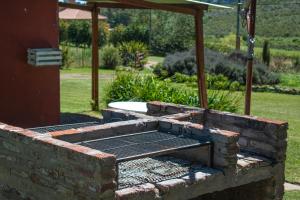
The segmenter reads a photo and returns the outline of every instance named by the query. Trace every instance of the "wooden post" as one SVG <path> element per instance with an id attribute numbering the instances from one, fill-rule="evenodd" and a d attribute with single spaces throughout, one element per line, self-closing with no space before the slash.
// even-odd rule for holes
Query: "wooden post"
<path id="1" fill-rule="evenodd" d="M 240 51 L 241 40 L 240 35 L 240 21 L 241 5 L 241 0 L 238 0 L 237 3 L 237 23 L 236 27 L 237 25 L 236 29 L 237 27 L 236 34 L 236 50 Z"/>
<path id="2" fill-rule="evenodd" d="M 97 4 L 95 4 L 92 11 L 92 94 L 93 106 L 92 110 L 97 111 L 99 110 L 99 84 L 98 80 L 99 58 L 99 50 L 98 46 L 99 40 L 99 30 L 98 23 L 99 23 L 98 19 L 99 11 L 96 5 Z"/>
<path id="3" fill-rule="evenodd" d="M 197 65 L 198 85 L 198 89 L 200 105 L 201 107 L 206 109 L 208 108 L 207 91 L 206 86 L 205 71 L 204 52 L 204 42 L 203 23 L 203 10 L 197 10 L 196 14 L 195 15 L 195 23 L 196 43 L 196 57 Z"/>
<path id="4" fill-rule="evenodd" d="M 246 93 L 245 106 L 245 113 L 246 115 L 250 115 L 251 113 L 251 101 L 252 93 L 253 73 L 253 67 L 254 53 L 255 33 L 256 10 L 256 0 L 251 0 L 249 13 L 248 14 L 248 24 L 247 22 L 248 28 L 249 37 L 248 41 L 249 45 L 248 49 L 248 53 L 247 72 Z"/>

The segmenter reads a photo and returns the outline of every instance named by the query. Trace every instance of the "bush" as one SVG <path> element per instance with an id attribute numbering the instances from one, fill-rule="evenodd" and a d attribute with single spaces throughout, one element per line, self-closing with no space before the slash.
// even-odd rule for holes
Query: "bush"
<path id="1" fill-rule="evenodd" d="M 62 64 L 61 69 L 65 68 L 68 69 L 73 62 L 73 60 L 71 58 L 69 50 L 69 47 L 65 46 L 63 46 L 62 49 Z"/>
<path id="2" fill-rule="evenodd" d="M 111 45 L 108 45 L 104 47 L 101 52 L 101 57 L 100 57 L 102 61 L 101 63 L 103 66 L 103 68 L 114 69 L 120 64 L 120 57 L 118 49 Z"/>
<path id="3" fill-rule="evenodd" d="M 223 75 L 231 81 L 236 81 L 239 83 L 244 85 L 246 82 L 246 62 L 247 60 L 245 56 L 239 52 L 235 52 L 227 56 L 207 49 L 205 51 L 205 63 L 206 71 L 212 74 L 219 75 Z M 174 54 L 167 56 L 163 64 L 160 68 L 155 68 L 154 73 L 159 76 L 167 72 L 167 77 L 173 76 L 176 72 L 188 75 L 195 75 L 197 72 L 197 68 L 195 56 L 195 50 L 191 50 L 184 52 L 178 52 Z M 254 75 L 253 80 L 254 84 L 279 84 L 279 77 L 277 74 L 273 73 L 268 70 L 266 65 L 262 64 L 255 60 Z"/>
<path id="4" fill-rule="evenodd" d="M 117 45 L 122 43 L 125 42 L 135 41 L 144 43 L 148 43 L 149 39 L 149 31 L 147 27 L 142 25 L 135 24 L 131 24 L 125 27 L 124 25 L 120 25 L 114 28 L 115 29 L 111 32 L 110 41 L 112 44 Z"/>
<path id="5" fill-rule="evenodd" d="M 161 101 L 171 103 L 188 105 L 193 106 L 199 106 L 199 102 L 198 98 L 197 91 L 193 89 L 184 87 L 178 87 L 172 86 L 165 81 L 161 81 L 150 75 L 143 75 L 134 73 L 118 72 L 116 78 L 106 89 L 106 103 L 114 102 L 119 101 L 146 101 L 144 102 L 153 101 Z M 209 104 L 209 108 L 214 109 L 232 112 L 234 112 L 238 110 L 240 96 L 231 92 L 223 91 L 209 91 L 209 95 L 208 100 Z"/>
<path id="6" fill-rule="evenodd" d="M 179 51 L 183 51 L 187 50 L 194 45 L 195 38 L 194 25 L 194 19 L 193 17 L 180 14 L 171 13 L 167 12 L 155 11 L 152 14 L 153 16 L 151 32 L 151 52 L 156 55 L 166 55 L 166 53 L 173 53 Z"/>
<path id="7" fill-rule="evenodd" d="M 296 72 L 300 72 L 300 57 L 298 58 L 296 58 L 294 62 L 294 69 Z"/>
<path id="8" fill-rule="evenodd" d="M 211 75 L 207 74 L 207 78 L 206 83 L 208 89 L 218 90 L 222 90 L 239 91 L 243 89 L 241 85 L 236 81 L 233 82 L 231 81 L 226 77 L 222 75 Z M 176 74 L 170 78 L 172 82 L 179 83 L 184 83 L 188 86 L 193 87 L 197 87 L 197 77 L 196 75 L 190 76 L 178 73 L 174 73 Z"/>
<path id="9" fill-rule="evenodd" d="M 147 47 L 144 43 L 133 41 L 129 42 L 125 42 L 120 44 L 118 48 L 122 59 L 122 64 L 129 67 L 138 68 L 143 68 L 146 63 L 147 63 L 148 51 Z"/>

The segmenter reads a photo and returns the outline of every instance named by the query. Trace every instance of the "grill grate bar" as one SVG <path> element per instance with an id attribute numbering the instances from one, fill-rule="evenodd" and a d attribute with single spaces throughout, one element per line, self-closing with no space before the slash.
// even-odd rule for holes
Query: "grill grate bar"
<path id="1" fill-rule="evenodd" d="M 195 139 L 189 138 L 183 135 L 177 135 L 170 133 L 165 133 L 157 131 L 153 131 L 147 132 L 133 134 L 114 137 L 82 142 L 78 143 L 77 144 L 95 149 L 104 152 L 108 153 L 113 154 L 117 157 L 117 161 L 120 162 L 146 157 L 156 156 L 174 152 L 181 150 L 203 146 L 211 145 L 209 138 Z"/>
<path id="2" fill-rule="evenodd" d="M 96 121 L 93 122 L 77 123 L 72 124 L 68 124 L 52 126 L 40 127 L 28 129 L 30 130 L 39 133 L 43 134 L 48 133 L 59 131 L 63 131 L 67 130 L 74 129 L 82 128 L 92 126 L 101 125 L 101 123 Z"/>

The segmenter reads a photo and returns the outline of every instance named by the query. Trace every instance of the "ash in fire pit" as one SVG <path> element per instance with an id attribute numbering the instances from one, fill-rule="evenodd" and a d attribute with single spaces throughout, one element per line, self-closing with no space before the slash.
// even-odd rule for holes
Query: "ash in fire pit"
<path id="1" fill-rule="evenodd" d="M 125 162 L 119 164 L 119 189 L 122 189 L 146 183 L 156 183 L 168 180 L 177 178 L 181 178 L 185 176 L 193 176 L 196 172 L 203 171 L 205 168 L 199 164 L 193 164 L 192 162 L 168 156 L 162 156 L 164 157 L 151 158 L 147 158 Z M 205 169 L 209 170 L 208 168 Z"/>

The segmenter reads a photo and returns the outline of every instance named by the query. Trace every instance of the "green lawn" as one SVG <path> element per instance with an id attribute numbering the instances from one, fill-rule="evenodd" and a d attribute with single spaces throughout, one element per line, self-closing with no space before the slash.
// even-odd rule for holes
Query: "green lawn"
<path id="1" fill-rule="evenodd" d="M 163 63 L 164 59 L 164 57 L 154 56 L 150 56 L 149 55 L 148 60 L 154 62 Z"/>
<path id="2" fill-rule="evenodd" d="M 83 113 L 89 113 L 91 112 L 91 108 L 90 104 L 91 100 L 91 80 L 89 79 L 73 79 L 63 78 L 61 81 L 61 112 Z M 101 79 L 100 77 L 99 82 L 99 94 L 100 100 L 104 95 L 104 89 L 106 85 L 110 83 L 111 79 Z M 100 101 L 100 108 L 105 108 L 103 107 L 107 106 L 102 103 L 104 101 Z"/>
<path id="3" fill-rule="evenodd" d="M 82 67 L 78 68 L 74 68 L 64 69 L 60 71 L 62 75 L 63 74 L 91 74 L 91 68 L 89 67 L 80 68 Z M 105 75 L 110 74 L 114 74 L 115 72 L 114 70 L 104 69 L 100 69 L 99 72 L 99 74 L 103 74 Z"/>
<path id="4" fill-rule="evenodd" d="M 291 74 L 281 74 L 280 77 L 281 82 L 280 85 L 284 87 L 288 87 L 298 89 L 300 89 L 300 74 L 294 73 L 295 74 L 289 73 Z"/>
<path id="5" fill-rule="evenodd" d="M 253 93 L 253 106 L 252 110 L 253 115 L 274 119 L 284 120 L 289 122 L 289 137 L 288 154 L 286 166 L 286 179 L 291 182 L 296 182 L 300 183 L 300 96 L 298 96 L 270 93 Z M 62 112 L 90 113 L 91 107 L 90 108 L 91 90 L 91 81 L 88 79 L 69 79 L 65 77 L 61 82 L 61 108 Z M 100 93 L 99 91 L 100 99 L 104 96 L 104 88 L 111 80 L 110 78 L 106 79 L 100 79 L 99 81 L 100 89 Z M 89 73 L 91 72 L 87 69 L 73 69 L 69 71 L 63 71 L 62 74 L 74 74 L 78 70 L 77 73 Z M 100 74 L 113 74 L 113 71 L 104 71 L 100 70 Z M 99 107 L 104 109 L 105 105 L 102 102 Z M 242 113 L 243 105 L 241 105 L 240 113 Z M 100 113 L 92 113 L 96 115 Z"/>
<path id="6" fill-rule="evenodd" d="M 285 193 L 284 200 L 299 200 L 300 198 L 300 191 L 290 191 Z"/>

